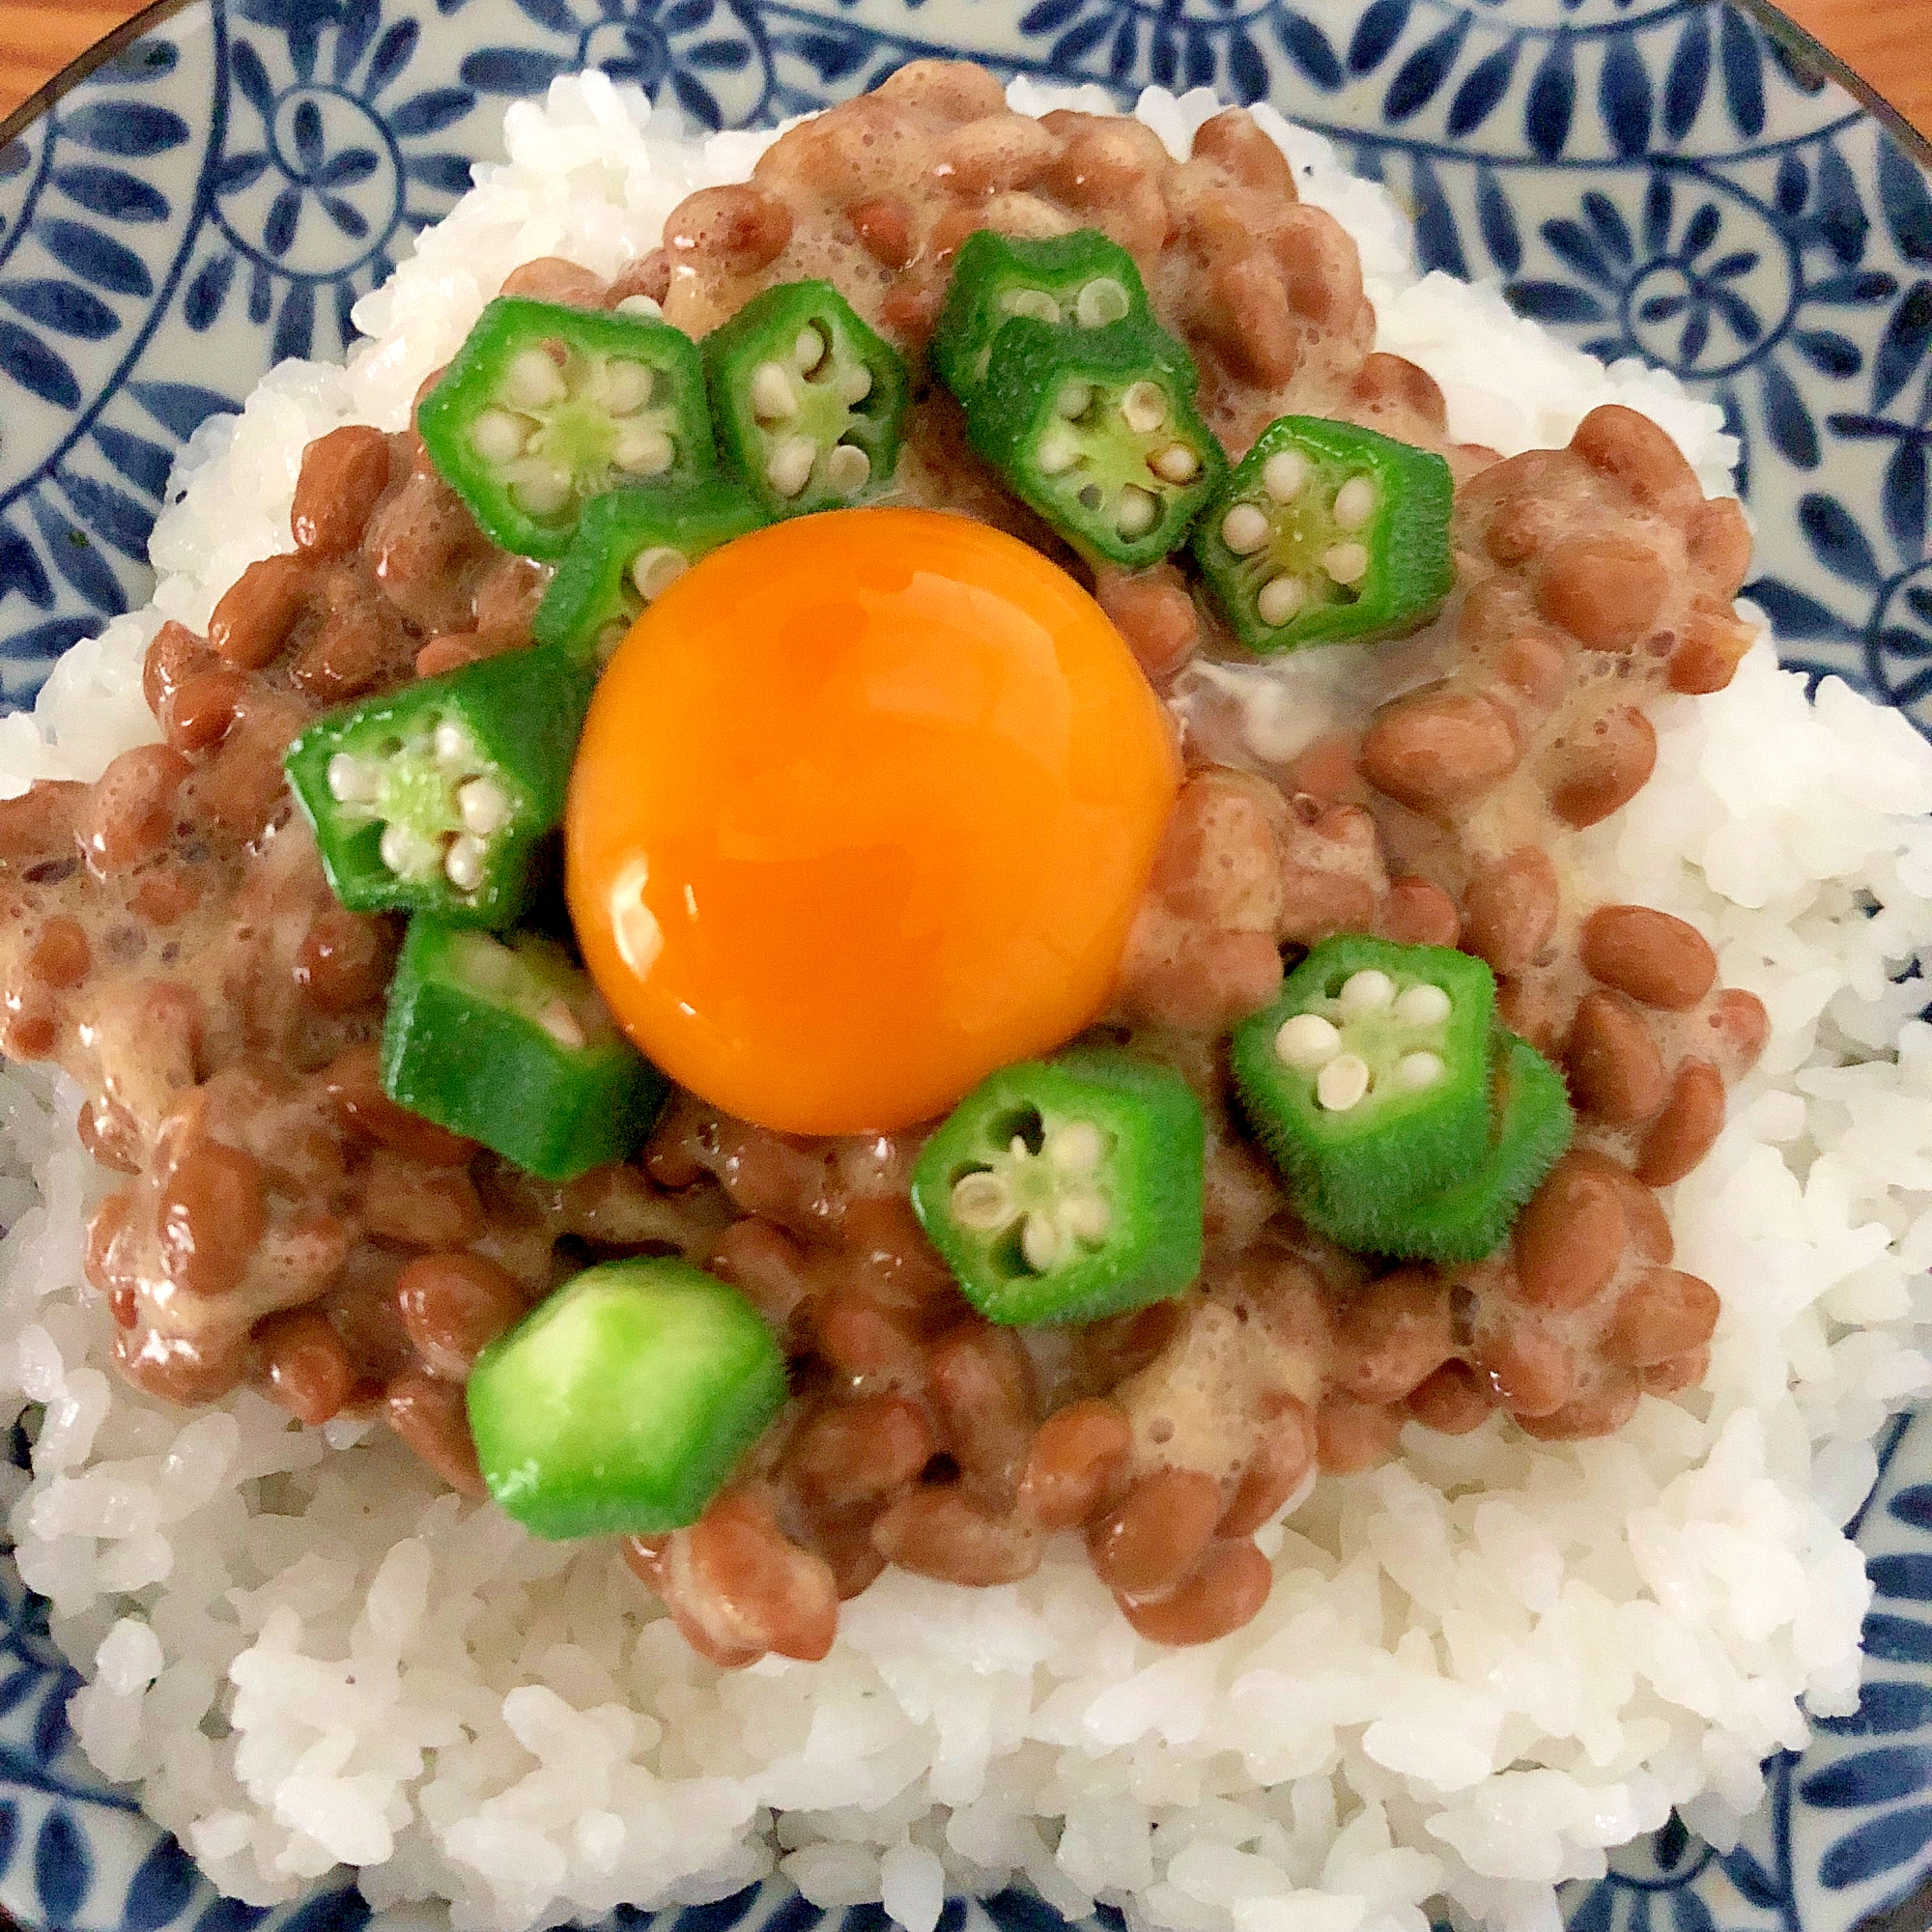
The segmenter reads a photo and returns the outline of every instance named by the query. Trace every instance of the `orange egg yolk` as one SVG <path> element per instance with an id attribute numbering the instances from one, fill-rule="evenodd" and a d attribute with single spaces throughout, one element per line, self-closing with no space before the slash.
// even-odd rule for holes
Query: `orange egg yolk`
<path id="1" fill-rule="evenodd" d="M 1055 1048 L 1102 1010 L 1179 779 L 1170 724 L 1119 634 L 1072 578 L 1018 540 L 961 517 L 906 509 L 858 509 L 791 520 L 735 541 L 700 561 L 655 599 L 617 652 L 596 691 L 572 775 L 566 828 L 569 905 L 588 970 L 638 1047 L 680 1084 L 725 1111 L 775 1129 L 810 1134 L 893 1130 L 941 1114 L 993 1068 Z"/>

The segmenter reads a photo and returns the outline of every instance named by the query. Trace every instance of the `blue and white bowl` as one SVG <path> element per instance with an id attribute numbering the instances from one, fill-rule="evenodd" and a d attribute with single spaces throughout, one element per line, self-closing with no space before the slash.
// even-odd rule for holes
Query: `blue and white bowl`
<path id="1" fill-rule="evenodd" d="M 1744 450 L 1744 489 L 1759 527 L 1757 599 L 1806 670 L 1836 674 L 1932 725 L 1932 153 L 1768 9 L 1705 0 L 162 0 L 0 129 L 0 712 L 29 702 L 56 654 L 147 594 L 146 543 L 176 449 L 208 413 L 230 409 L 281 356 L 341 353 L 353 304 L 467 185 L 470 162 L 494 154 L 503 103 L 586 64 L 639 83 L 708 127 L 764 124 L 862 91 L 909 57 L 969 54 L 1003 73 L 1102 82 L 1126 99 L 1149 81 L 1267 100 L 1325 134 L 1412 211 L 1426 265 L 1500 282 L 1514 306 L 1600 356 L 1640 354 L 1720 405 Z M 1922 1932 L 1932 1920 L 1932 1416 L 1893 1423 L 1859 1533 L 1875 1587 L 1862 1705 L 1772 1766 L 1769 1799 L 1739 1845 L 1722 1856 L 1675 1826 L 1618 1854 L 1605 1881 L 1565 1890 L 1571 1932 L 1846 1932 L 1880 1914 L 1887 1932 Z M 369 1915 L 355 1891 L 329 1888 L 271 1914 L 218 1897 L 181 1850 L 82 1759 L 64 1719 L 77 1679 L 45 1637 L 44 1611 L 0 1568 L 0 1907 L 48 1932 L 355 1932 Z M 813 1932 L 821 1914 L 778 1884 L 674 1916 L 676 1932 Z M 941 1932 L 1060 1932 L 1057 1917 L 1029 1895 L 950 1906 Z M 880 1908 L 862 1907 L 841 1932 L 884 1932 Z"/>

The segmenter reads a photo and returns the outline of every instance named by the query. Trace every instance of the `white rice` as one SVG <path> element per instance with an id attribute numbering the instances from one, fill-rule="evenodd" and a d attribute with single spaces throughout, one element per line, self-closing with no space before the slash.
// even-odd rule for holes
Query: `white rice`
<path id="1" fill-rule="evenodd" d="M 1260 1618 L 1212 1647 L 1166 1653 L 1136 1639 L 1070 1540 L 1023 1584 L 967 1592 L 892 1572 L 847 1608 L 831 1657 L 722 1674 L 696 1660 L 607 1547 L 548 1546 L 440 1489 L 384 1432 L 346 1423 L 303 1433 L 255 1394 L 184 1415 L 113 1381 L 104 1311 L 79 1286 L 84 1214 L 109 1184 L 78 1147 L 72 1089 L 23 1073 L 0 1085 L 0 1391 L 45 1405 L 33 1479 L 4 1474 L 22 1577 L 52 1600 L 54 1636 L 92 1680 L 71 1706 L 82 1744 L 236 1895 L 268 1903 L 349 1864 L 375 1904 L 447 1897 L 458 1926 L 510 1929 L 729 1892 L 778 1865 L 819 1904 L 880 1900 L 908 1932 L 931 1932 L 946 1891 L 1026 1881 L 1071 1917 L 1111 1899 L 1140 1926 L 1197 1932 L 1423 1932 L 1429 1899 L 1502 1928 L 1554 1928 L 1553 1885 L 1605 1870 L 1605 1849 L 1662 1822 L 1673 1803 L 1720 1841 L 1760 1797 L 1759 1759 L 1854 1702 L 1864 1576 L 1840 1528 L 1874 1474 L 1869 1439 L 1889 1408 L 1932 1385 L 1919 1321 L 1932 1316 L 1932 1031 L 1893 974 L 1932 938 L 1932 751 L 1904 721 L 1828 680 L 1813 705 L 1762 643 L 1723 696 L 1662 707 L 1658 776 L 1628 811 L 1575 842 L 1608 895 L 1670 908 L 1713 938 L 1727 980 L 1764 997 L 1776 1031 L 1719 1145 L 1671 1204 L 1684 1265 L 1711 1279 L 1725 1303 L 1705 1390 L 1643 1407 L 1616 1439 L 1544 1447 L 1495 1420 L 1461 1440 L 1410 1430 L 1399 1463 L 1320 1487 L 1292 1521 L 1262 1533 L 1279 1580 Z M 41 776 L 87 776 L 154 728 L 139 700 L 139 653 L 163 613 L 196 625 L 246 562 L 281 548 L 301 446 L 342 420 L 394 425 L 510 267 L 554 252 L 610 275 L 655 242 L 663 215 L 694 185 L 742 176 L 764 136 L 671 145 L 639 98 L 590 74 L 507 114 L 509 154 L 356 315 L 373 339 L 344 369 L 284 364 L 233 419 L 197 433 L 155 538 L 156 604 L 68 654 L 29 716 L 0 724 L 0 791 Z M 1448 391 L 1456 433 L 1509 450 L 1564 440 L 1587 408 L 1616 398 L 1663 422 L 1716 490 L 1734 454 L 1712 410 L 1633 364 L 1606 371 L 1512 317 L 1494 293 L 1414 274 L 1405 224 L 1385 195 L 1340 173 L 1325 144 L 1268 119 L 1306 184 L 1359 238 L 1386 346 L 1428 366 Z M 1140 111 L 1179 148 L 1212 102 L 1151 94 Z"/>

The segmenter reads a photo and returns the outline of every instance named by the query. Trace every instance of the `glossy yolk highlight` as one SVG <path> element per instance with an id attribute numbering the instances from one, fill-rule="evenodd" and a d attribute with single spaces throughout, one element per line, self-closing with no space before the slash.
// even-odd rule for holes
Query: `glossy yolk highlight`
<path id="1" fill-rule="evenodd" d="M 626 1032 L 669 1076 L 719 1107 L 770 1127 L 806 1134 L 890 1130 L 941 1114 L 994 1067 L 1055 1048 L 1102 1009 L 1179 775 L 1167 720 L 1119 635 L 1074 580 L 1019 541 L 963 518 L 899 508 L 831 512 L 777 525 L 716 551 L 663 592 L 629 635 L 598 686 L 572 777 L 566 833 L 570 908 L 587 966 Z"/>

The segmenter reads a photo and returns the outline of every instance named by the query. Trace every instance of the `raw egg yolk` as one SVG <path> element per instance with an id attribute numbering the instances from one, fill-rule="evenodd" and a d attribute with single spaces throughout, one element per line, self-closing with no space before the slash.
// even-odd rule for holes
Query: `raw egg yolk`
<path id="1" fill-rule="evenodd" d="M 650 604 L 603 674 L 572 772 L 566 828 L 568 900 L 585 963 L 621 1025 L 647 1058 L 703 1099 L 753 1122 L 806 1135 L 892 1130 L 941 1114 L 993 1068 L 1052 1049 L 1094 1020 L 1107 999 L 1179 777 L 1169 723 L 1118 632 L 1073 579 L 1018 540 L 962 517 L 907 509 L 854 509 L 791 520 L 734 541 L 697 563 Z"/>

